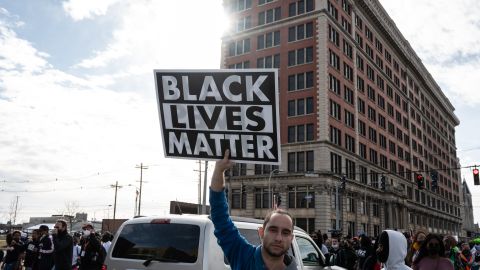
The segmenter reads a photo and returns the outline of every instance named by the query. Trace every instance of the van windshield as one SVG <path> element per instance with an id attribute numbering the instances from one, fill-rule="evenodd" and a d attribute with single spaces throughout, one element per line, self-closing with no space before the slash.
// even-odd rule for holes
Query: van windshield
<path id="1" fill-rule="evenodd" d="M 152 259 L 169 261 L 174 262 L 195 263 L 198 256 L 200 231 L 200 227 L 196 225 L 174 223 L 176 224 L 129 224 L 124 227 L 115 244 L 112 254 L 113 257 L 120 258 L 144 260 Z"/>

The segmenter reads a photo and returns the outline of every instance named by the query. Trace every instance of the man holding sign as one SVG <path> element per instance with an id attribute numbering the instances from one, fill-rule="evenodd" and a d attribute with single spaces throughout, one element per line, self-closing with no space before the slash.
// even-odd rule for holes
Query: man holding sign
<path id="1" fill-rule="evenodd" d="M 242 237 L 230 218 L 228 214 L 228 205 L 226 200 L 224 174 L 225 171 L 233 166 L 233 162 L 229 158 L 230 151 L 226 149 L 223 159 L 217 162 L 213 174 L 211 182 L 210 191 L 211 218 L 215 228 L 214 232 L 223 251 L 233 269 L 298 269 L 295 260 L 288 255 L 287 252 L 293 240 L 293 231 L 294 227 L 292 218 L 290 214 L 284 210 L 278 209 L 272 211 L 266 216 L 263 226 L 258 230 L 262 241 L 262 246 L 254 246 L 248 243 L 246 239 Z"/>

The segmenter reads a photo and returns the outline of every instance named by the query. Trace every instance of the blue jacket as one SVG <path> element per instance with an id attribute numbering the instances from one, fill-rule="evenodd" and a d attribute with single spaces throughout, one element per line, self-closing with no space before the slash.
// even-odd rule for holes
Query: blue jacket
<path id="1" fill-rule="evenodd" d="M 217 192 L 210 189 L 210 195 L 209 199 L 211 208 L 211 218 L 215 228 L 214 233 L 217 238 L 218 243 L 222 249 L 229 262 L 232 269 L 261 270 L 266 269 L 263 260 L 261 253 L 261 246 L 252 246 L 239 232 L 232 221 L 228 213 L 228 206 L 224 190 Z M 296 264 L 294 260 L 291 260 L 291 262 L 286 269 L 296 269 Z"/>

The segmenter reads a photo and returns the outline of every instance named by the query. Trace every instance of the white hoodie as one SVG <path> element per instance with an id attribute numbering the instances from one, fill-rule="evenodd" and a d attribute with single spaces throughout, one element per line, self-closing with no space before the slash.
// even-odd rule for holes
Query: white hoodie
<path id="1" fill-rule="evenodd" d="M 388 233 L 389 245 L 389 253 L 388 258 L 384 266 L 383 270 L 413 270 L 405 264 L 405 259 L 407 252 L 407 241 L 405 237 L 402 233 L 396 231 L 390 230 L 384 230 Z"/>

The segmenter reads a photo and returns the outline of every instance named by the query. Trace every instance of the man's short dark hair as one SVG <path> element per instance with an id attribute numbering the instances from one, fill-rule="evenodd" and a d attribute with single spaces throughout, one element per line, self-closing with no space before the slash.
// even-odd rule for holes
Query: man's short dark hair
<path id="1" fill-rule="evenodd" d="M 277 209 L 270 211 L 269 211 L 265 217 L 263 225 L 263 228 L 266 228 L 266 226 L 270 219 L 273 214 L 278 214 L 287 215 L 292 221 L 292 231 L 293 229 L 293 218 L 291 214 L 287 211 L 283 209 L 277 208 Z"/>
<path id="2" fill-rule="evenodd" d="M 42 225 L 39 227 L 39 231 L 43 232 L 47 231 L 48 232 L 49 231 L 49 227 L 46 225 Z"/>
<path id="3" fill-rule="evenodd" d="M 67 228 L 67 224 L 66 220 L 62 219 L 59 219 L 55 222 L 61 223 L 63 228 Z"/>
<path id="4" fill-rule="evenodd" d="M 12 235 L 18 234 L 21 235 L 21 231 L 17 230 L 16 230 L 14 231 L 13 231 Z"/>

